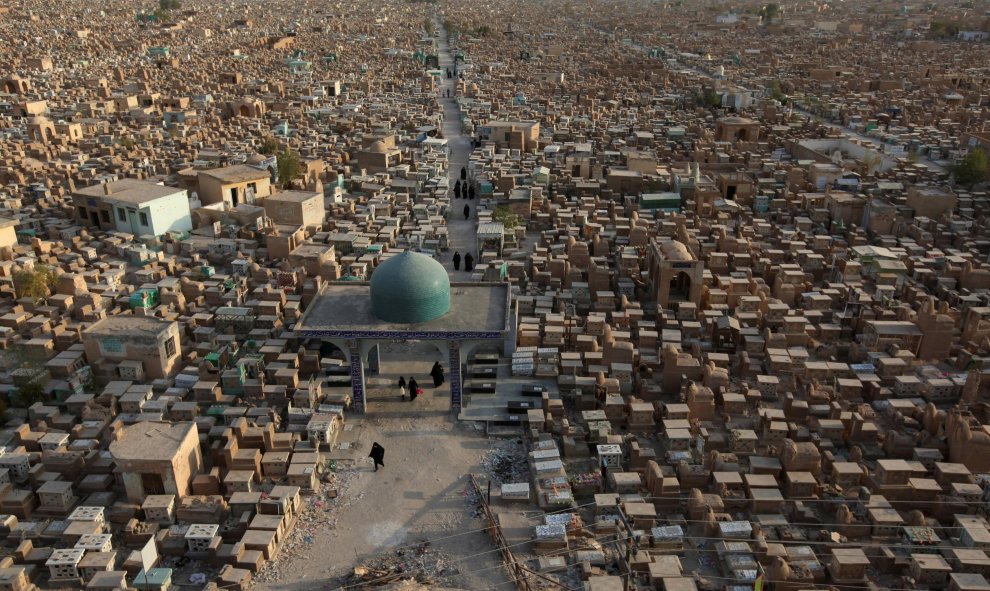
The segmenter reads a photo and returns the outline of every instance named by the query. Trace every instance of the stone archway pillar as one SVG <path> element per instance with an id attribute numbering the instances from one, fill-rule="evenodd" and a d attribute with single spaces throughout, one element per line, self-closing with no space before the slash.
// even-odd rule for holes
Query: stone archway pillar
<path id="1" fill-rule="evenodd" d="M 449 378 L 451 405 L 451 412 L 456 414 L 460 413 L 462 406 L 462 374 L 461 359 L 460 342 L 455 340 L 447 342 L 448 346 L 449 360 Z"/>
<path id="2" fill-rule="evenodd" d="M 346 341 L 348 352 L 350 359 L 350 368 L 352 388 L 352 407 L 354 411 L 359 414 L 364 414 L 365 410 L 365 384 L 364 367 L 361 349 L 361 341 L 358 339 L 351 339 Z"/>
<path id="3" fill-rule="evenodd" d="M 369 371 L 376 376 L 380 371 L 380 345 L 376 343 L 372 345 L 368 354 L 368 365 Z"/>

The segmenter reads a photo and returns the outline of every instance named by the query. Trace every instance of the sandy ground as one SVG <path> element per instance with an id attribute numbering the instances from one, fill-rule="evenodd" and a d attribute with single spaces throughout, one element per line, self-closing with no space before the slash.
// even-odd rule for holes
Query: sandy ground
<path id="1" fill-rule="evenodd" d="M 470 424 L 458 423 L 449 414 L 449 388 L 434 389 L 427 374 L 433 362 L 440 359 L 440 352 L 430 343 L 401 343 L 382 346 L 382 373 L 369 379 L 368 412 L 365 418 L 348 417 L 349 429 L 341 439 L 353 445 L 354 463 L 343 461 L 338 465 L 340 496 L 334 500 L 315 495 L 305 499 L 306 513 L 275 561 L 260 573 L 254 588 L 293 591 L 338 589 L 354 568 L 381 554 L 396 550 L 409 551 L 422 540 L 432 540 L 429 550 L 443 556 L 442 586 L 472 589 L 512 589 L 500 565 L 501 557 L 483 530 L 483 521 L 471 515 L 473 508 L 467 496 L 467 473 L 481 471 L 480 460 L 498 440 L 490 440 Z M 400 371 L 408 377 L 413 372 L 425 393 L 414 402 L 400 400 L 395 385 Z M 376 473 L 366 456 L 375 440 L 386 448 L 385 467 Z"/>

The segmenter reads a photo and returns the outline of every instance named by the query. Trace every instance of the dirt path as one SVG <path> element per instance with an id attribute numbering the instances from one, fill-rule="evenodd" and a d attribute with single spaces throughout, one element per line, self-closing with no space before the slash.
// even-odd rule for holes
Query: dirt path
<path id="1" fill-rule="evenodd" d="M 466 493 L 468 471 L 480 471 L 480 459 L 495 443 L 471 426 L 451 419 L 449 411 L 449 388 L 433 389 L 427 373 L 440 354 L 430 343 L 400 343 L 382 347 L 382 372 L 368 381 L 368 413 L 365 418 L 348 417 L 349 430 L 344 437 L 355 449 L 354 467 L 340 466 L 340 497 L 331 500 L 317 495 L 304 500 L 308 511 L 270 569 L 259 572 L 255 589 L 304 591 L 338 589 L 352 569 L 384 551 L 407 549 L 423 540 L 434 540 L 429 551 L 441 553 L 447 566 L 441 585 L 475 590 L 512 588 L 500 566 L 500 557 L 484 531 L 482 521 L 473 517 Z M 414 402 L 400 401 L 394 385 L 400 372 L 407 376 L 414 374 L 426 393 Z M 386 448 L 385 467 L 376 473 L 365 458 L 375 440 Z"/>
<path id="2" fill-rule="evenodd" d="M 477 260 L 479 253 L 475 252 L 476 223 L 477 217 L 476 208 L 479 198 L 473 200 L 452 198 L 451 203 L 452 212 L 447 221 L 450 248 L 440 260 L 448 270 L 453 281 L 464 281 L 469 279 L 470 274 L 464 271 L 463 263 L 460 271 L 453 271 L 452 255 L 458 250 L 463 257 L 469 250 Z M 459 177 L 461 168 L 467 164 L 471 150 L 471 140 L 462 133 L 460 114 L 454 95 L 455 79 L 449 80 L 443 77 L 440 91 L 440 97 L 449 88 L 452 98 L 440 98 L 444 113 L 443 135 L 448 141 L 451 191 Z M 438 21 L 437 26 L 440 31 L 438 42 L 438 57 L 441 70 L 454 69 L 454 59 L 446 39 L 446 32 Z M 462 211 L 465 204 L 470 206 L 470 216 L 466 221 Z"/>

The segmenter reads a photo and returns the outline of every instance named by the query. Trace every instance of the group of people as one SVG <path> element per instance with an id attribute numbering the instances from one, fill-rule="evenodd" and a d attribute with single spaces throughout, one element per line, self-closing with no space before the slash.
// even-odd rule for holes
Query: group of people
<path id="1" fill-rule="evenodd" d="M 413 402 L 422 391 L 419 387 L 414 377 L 410 377 L 407 383 L 405 376 L 400 376 L 398 383 L 401 399 L 406 400 L 407 392 Z"/>
<path id="2" fill-rule="evenodd" d="M 465 271 L 470 272 L 473 268 L 474 258 L 471 253 L 467 253 L 463 258 L 465 266 Z M 455 251 L 453 258 L 453 265 L 455 271 L 459 271 L 462 258 L 459 252 Z"/>
<path id="3" fill-rule="evenodd" d="M 410 401 L 414 401 L 418 395 L 422 393 L 414 377 L 410 377 L 408 382 L 404 376 L 400 376 L 398 383 L 401 399 L 405 400 L 408 393 Z M 440 387 L 445 381 L 445 377 L 443 367 L 439 362 L 435 362 L 429 374 L 433 379 L 433 384 L 435 388 Z"/>
<path id="4" fill-rule="evenodd" d="M 472 200 L 475 198 L 475 187 L 466 181 L 459 180 L 455 183 L 454 190 L 455 198 L 462 198 Z"/>

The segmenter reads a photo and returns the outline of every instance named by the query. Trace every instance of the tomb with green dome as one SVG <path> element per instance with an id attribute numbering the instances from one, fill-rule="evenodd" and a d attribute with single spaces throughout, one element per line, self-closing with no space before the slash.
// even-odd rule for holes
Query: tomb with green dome
<path id="1" fill-rule="evenodd" d="M 385 260 L 375 271 L 370 282 L 371 313 L 381 320 L 404 324 L 414 324 L 427 322 L 441 317 L 449 312 L 451 303 L 451 287 L 447 271 L 439 262 L 425 255 L 409 252 L 405 252 Z"/>
<path id="2" fill-rule="evenodd" d="M 364 373 L 366 365 L 376 369 L 379 343 L 394 340 L 445 340 L 449 356 L 449 378 L 452 408 L 459 409 L 461 405 L 461 352 L 483 343 L 501 345 L 510 355 L 513 342 L 509 286 L 505 283 L 451 283 L 447 271 L 438 261 L 427 255 L 407 251 L 382 258 L 373 271 L 369 281 L 340 281 L 327 284 L 310 304 L 294 330 L 298 338 L 330 341 L 344 351 L 351 365 L 352 403 L 356 412 L 364 411 Z"/>

